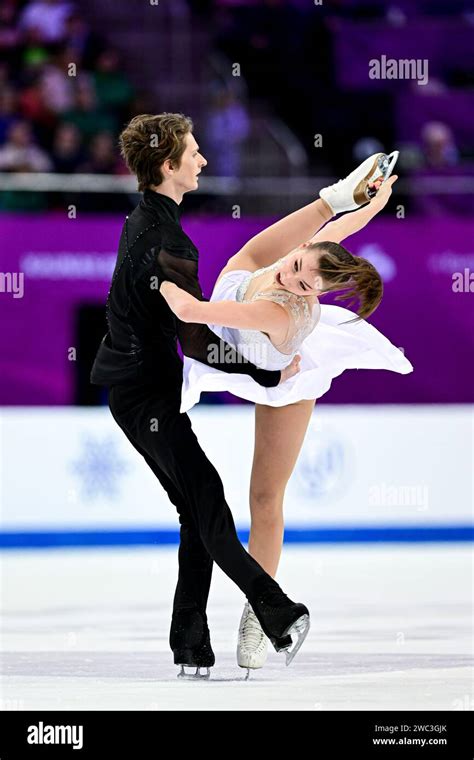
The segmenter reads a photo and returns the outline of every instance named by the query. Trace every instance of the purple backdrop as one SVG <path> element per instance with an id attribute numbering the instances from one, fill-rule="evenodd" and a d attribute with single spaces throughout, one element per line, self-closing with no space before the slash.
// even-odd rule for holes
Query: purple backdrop
<path id="1" fill-rule="evenodd" d="M 351 250 L 372 260 L 384 277 L 386 294 L 381 305 L 370 321 L 405 351 L 416 370 L 411 375 L 403 376 L 384 371 L 351 371 L 336 380 L 324 400 L 331 402 L 474 402 L 474 388 L 471 371 L 474 344 L 473 293 L 452 291 L 453 272 L 474 272 L 473 225 L 465 219 L 443 218 L 432 221 L 385 218 L 376 221 L 349 241 Z M 75 343 L 75 322 L 78 307 L 86 303 L 104 303 L 106 296 L 123 218 L 115 216 L 92 216 L 79 220 L 69 220 L 57 215 L 36 217 L 11 214 L 0 217 L 2 291 L 0 297 L 3 342 L 1 354 L 0 404 L 69 404 L 73 397 L 74 364 L 67 352 Z M 236 252 L 242 244 L 273 220 L 189 217 L 184 219 L 184 226 L 201 251 L 200 271 L 204 292 L 209 295 L 218 272 L 229 256 Z M 24 273 L 24 296 L 16 299 L 9 290 L 8 277 L 15 273 Z"/>
<path id="2" fill-rule="evenodd" d="M 388 26 L 385 20 L 375 21 L 351 21 L 338 19 L 331 22 L 335 33 L 335 49 L 338 83 L 341 89 L 363 89 L 378 90 L 399 88 L 407 90 L 406 80 L 369 79 L 369 61 L 373 59 L 381 60 L 382 54 L 388 59 L 428 59 L 429 78 L 442 77 L 449 71 L 462 69 L 468 72 L 472 66 L 472 25 L 466 18 L 426 18 L 409 19 L 403 26 Z M 423 90 L 424 86 L 411 83 L 418 90 Z"/>
<path id="3" fill-rule="evenodd" d="M 469 151 L 473 142 L 474 119 L 474 93 L 470 91 L 454 91 L 435 94 L 422 94 L 412 89 L 397 94 L 397 107 L 396 111 L 397 129 L 397 145 L 404 142 L 420 142 L 422 128 L 427 122 L 438 121 L 446 123 L 452 129 L 458 149 Z M 458 174 L 462 168 L 457 165 Z M 472 163 L 469 168 L 472 175 Z"/>

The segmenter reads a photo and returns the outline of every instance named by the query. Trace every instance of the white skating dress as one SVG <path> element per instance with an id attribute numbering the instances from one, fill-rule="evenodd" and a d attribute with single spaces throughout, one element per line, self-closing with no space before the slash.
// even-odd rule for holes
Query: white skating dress
<path id="1" fill-rule="evenodd" d="M 290 327 L 284 342 L 276 348 L 266 334 L 258 331 L 224 327 L 210 324 L 210 329 L 258 367 L 272 370 L 285 368 L 297 353 L 301 356 L 300 371 L 284 383 L 272 388 L 263 387 L 246 374 L 228 374 L 185 356 L 181 405 L 181 412 L 186 412 L 196 404 L 204 391 L 228 391 L 237 396 L 258 403 L 273 406 L 284 406 L 300 400 L 319 398 L 329 390 L 332 380 L 347 369 L 383 369 L 405 374 L 412 372 L 413 367 L 401 350 L 372 325 L 363 320 L 350 324 L 340 324 L 357 316 L 353 311 L 339 306 L 315 304 L 311 307 L 307 298 L 279 289 L 258 290 L 248 299 L 244 298 L 250 283 L 264 271 L 277 268 L 280 262 L 252 273 L 246 270 L 234 270 L 224 274 L 215 285 L 210 301 L 234 300 L 238 302 L 266 299 L 279 303 L 290 313 Z M 225 357 L 219 356 L 218 361 L 225 361 Z"/>

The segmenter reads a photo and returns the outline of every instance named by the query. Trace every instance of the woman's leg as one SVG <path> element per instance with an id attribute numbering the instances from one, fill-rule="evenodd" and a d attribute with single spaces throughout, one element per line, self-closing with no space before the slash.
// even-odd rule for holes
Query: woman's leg
<path id="1" fill-rule="evenodd" d="M 248 550 L 252 557 L 272 576 L 276 575 L 281 552 L 284 526 L 283 511 L 283 501 L 286 486 L 293 470 L 301 448 L 315 403 L 314 399 L 301 401 L 284 407 L 256 405 L 255 414 L 255 445 L 250 487 L 251 530 Z"/>

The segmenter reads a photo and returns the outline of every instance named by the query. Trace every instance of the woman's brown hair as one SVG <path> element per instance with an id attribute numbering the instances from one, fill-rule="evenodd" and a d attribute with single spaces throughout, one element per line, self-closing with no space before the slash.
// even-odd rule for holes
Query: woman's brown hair
<path id="1" fill-rule="evenodd" d="M 143 114 L 134 117 L 120 134 L 119 139 L 120 152 L 124 159 L 129 170 L 137 176 L 138 188 L 140 192 L 152 185 L 159 185 L 163 180 L 161 169 L 162 164 L 168 159 L 179 168 L 182 156 L 186 147 L 185 137 L 187 133 L 192 132 L 193 126 L 192 120 L 180 113 L 169 113 L 165 112 L 157 115 Z"/>
<path id="2" fill-rule="evenodd" d="M 323 280 L 323 289 L 329 291 L 346 290 L 347 292 L 335 297 L 335 300 L 342 300 L 353 299 L 347 305 L 348 309 L 358 300 L 359 304 L 357 311 L 358 317 L 347 322 L 357 322 L 370 316 L 377 308 L 383 298 L 383 281 L 377 269 L 366 258 L 353 256 L 348 250 L 338 243 L 327 241 L 316 243 L 308 247 L 307 251 L 317 251 L 319 255 L 316 269 L 312 270 L 320 274 Z"/>

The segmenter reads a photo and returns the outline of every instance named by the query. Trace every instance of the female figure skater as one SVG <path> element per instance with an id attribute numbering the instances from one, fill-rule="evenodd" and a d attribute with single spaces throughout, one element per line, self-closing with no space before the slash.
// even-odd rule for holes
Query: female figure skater
<path id="1" fill-rule="evenodd" d="M 365 320 L 379 305 L 384 290 L 381 277 L 369 261 L 352 255 L 340 244 L 342 240 L 361 229 L 386 205 L 397 177 L 388 177 L 397 158 L 397 154 L 377 154 L 369 159 L 379 169 L 371 172 L 364 188 L 366 205 L 360 209 L 361 198 L 354 193 L 347 199 L 338 184 L 320 192 L 321 199 L 286 217 L 257 235 L 230 259 L 218 277 L 210 302 L 200 301 L 170 282 L 163 282 L 160 291 L 178 318 L 184 322 L 204 323 L 258 366 L 276 370 L 295 362 L 300 371 L 276 388 L 263 388 L 245 375 L 230 375 L 185 357 L 181 412 L 186 411 L 197 402 L 203 390 L 225 390 L 255 402 L 255 445 L 250 488 L 251 523 L 249 552 L 273 578 L 276 574 L 281 553 L 284 527 L 283 504 L 285 489 L 300 451 L 316 399 L 329 390 L 332 379 L 348 368 L 386 369 L 405 374 L 414 369 L 400 350 Z M 253 669 L 262 667 L 267 657 L 267 639 L 250 605 L 246 602 L 240 623 L 237 656 L 239 666 Z M 359 297 L 358 314 L 338 306 L 320 305 L 319 298 L 329 291 L 348 290 L 336 299 Z M 349 208 L 357 209 L 320 229 L 335 213 Z M 320 226 L 309 240 L 316 219 Z M 331 192 L 335 186 L 338 190 L 337 199 Z"/>

